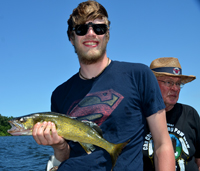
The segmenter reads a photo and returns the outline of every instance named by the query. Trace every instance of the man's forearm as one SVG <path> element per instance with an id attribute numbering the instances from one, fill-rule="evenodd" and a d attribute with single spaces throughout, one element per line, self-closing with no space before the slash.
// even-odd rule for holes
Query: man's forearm
<path id="1" fill-rule="evenodd" d="M 167 145 L 163 145 L 157 149 L 154 154 L 155 170 L 158 171 L 175 171 L 175 161 L 174 152 L 171 147 L 168 147 Z"/>
<path id="2" fill-rule="evenodd" d="M 68 143 L 67 143 L 62 146 L 64 147 L 57 148 L 53 147 L 54 151 L 55 158 L 61 162 L 62 162 L 68 159 L 70 155 L 70 147 Z"/>
<path id="3" fill-rule="evenodd" d="M 200 158 L 196 158 L 195 161 L 198 167 L 199 171 L 200 171 Z"/>

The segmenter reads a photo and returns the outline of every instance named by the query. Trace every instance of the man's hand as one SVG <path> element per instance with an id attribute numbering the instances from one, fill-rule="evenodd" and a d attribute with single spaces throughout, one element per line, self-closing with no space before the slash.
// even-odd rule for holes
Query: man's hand
<path id="1" fill-rule="evenodd" d="M 65 144 L 65 140 L 62 137 L 58 136 L 56 129 L 55 124 L 51 122 L 44 122 L 42 123 L 38 122 L 38 123 L 34 125 L 32 134 L 36 142 L 40 145 L 47 145 L 54 146 L 58 145 L 58 146 L 63 144 L 64 142 Z"/>
<path id="2" fill-rule="evenodd" d="M 57 131 L 54 123 L 50 122 L 44 122 L 42 123 L 38 122 L 38 123 L 34 125 L 32 133 L 33 137 L 38 144 L 41 145 L 47 145 L 52 146 L 54 150 L 54 154 L 57 160 L 58 160 L 61 162 L 69 158 L 70 150 L 70 149 L 69 145 L 66 140 L 57 134 Z"/>

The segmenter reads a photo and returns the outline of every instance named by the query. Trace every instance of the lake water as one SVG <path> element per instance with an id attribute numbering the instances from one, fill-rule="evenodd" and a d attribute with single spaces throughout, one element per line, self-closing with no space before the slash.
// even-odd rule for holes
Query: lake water
<path id="1" fill-rule="evenodd" d="M 46 164 L 49 158 L 49 156 L 53 154 L 53 149 L 49 146 L 38 145 L 35 141 L 32 136 L 0 136 L 0 171 L 45 171 Z"/>

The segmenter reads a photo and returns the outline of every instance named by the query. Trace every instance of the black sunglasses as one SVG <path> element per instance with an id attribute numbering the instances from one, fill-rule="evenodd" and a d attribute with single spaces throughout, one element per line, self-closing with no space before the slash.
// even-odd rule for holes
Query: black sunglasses
<path id="1" fill-rule="evenodd" d="M 105 24 L 94 24 L 91 22 L 87 23 L 89 24 L 84 24 L 75 26 L 72 30 L 73 32 L 74 30 L 76 34 L 80 36 L 83 36 L 87 34 L 89 27 L 92 27 L 94 31 L 97 35 L 102 35 L 106 33 L 108 29 L 107 25 Z"/>

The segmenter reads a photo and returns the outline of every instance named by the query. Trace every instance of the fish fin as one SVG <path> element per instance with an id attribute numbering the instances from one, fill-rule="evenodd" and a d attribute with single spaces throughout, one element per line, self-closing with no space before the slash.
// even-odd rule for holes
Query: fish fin
<path id="1" fill-rule="evenodd" d="M 102 117 L 102 114 L 98 113 L 92 113 L 94 114 L 83 116 L 81 116 L 77 117 L 77 120 L 83 121 L 81 120 L 93 121 Z"/>
<path id="2" fill-rule="evenodd" d="M 84 143 L 80 143 L 79 141 L 79 143 L 83 148 L 86 152 L 87 154 L 91 154 L 91 152 L 95 150 L 95 148 L 92 144 Z"/>
<path id="3" fill-rule="evenodd" d="M 128 144 L 130 140 L 128 140 L 128 141 L 123 143 L 117 144 L 116 143 L 110 153 L 112 162 L 112 169 L 114 167 L 118 157 L 122 151 L 124 147 Z"/>
<path id="4" fill-rule="evenodd" d="M 103 136 L 103 134 L 101 128 L 95 123 L 90 121 L 84 120 L 80 121 L 94 129 L 102 138 Z"/>

